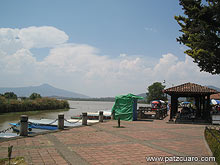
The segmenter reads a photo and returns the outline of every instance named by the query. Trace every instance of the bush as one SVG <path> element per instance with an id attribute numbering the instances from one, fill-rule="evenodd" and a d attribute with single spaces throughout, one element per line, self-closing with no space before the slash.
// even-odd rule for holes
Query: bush
<path id="1" fill-rule="evenodd" d="M 17 95 L 15 93 L 11 92 L 6 92 L 4 95 L 5 98 L 10 99 L 17 99 Z"/>
<path id="2" fill-rule="evenodd" d="M 220 133 L 219 131 L 212 129 L 206 128 L 205 131 L 205 137 L 208 144 L 212 152 L 214 157 L 215 157 L 217 163 L 220 164 Z M 218 138 L 219 140 L 217 140 Z"/>
<path id="3" fill-rule="evenodd" d="M 47 110 L 64 109 L 68 109 L 69 107 L 69 103 L 65 100 L 59 100 L 52 98 L 37 98 L 33 100 L 31 99 L 20 100 L 10 99 L 6 99 L 5 97 L 1 96 L 0 97 L 0 113 L 13 112 L 22 112 L 26 111 L 43 110 Z"/>
<path id="4" fill-rule="evenodd" d="M 32 93 L 29 98 L 33 100 L 38 98 L 42 98 L 40 94 L 36 93 Z"/>

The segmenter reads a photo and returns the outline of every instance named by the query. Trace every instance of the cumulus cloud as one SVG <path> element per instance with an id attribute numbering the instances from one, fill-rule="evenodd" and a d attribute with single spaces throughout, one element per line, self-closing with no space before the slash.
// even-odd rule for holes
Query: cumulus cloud
<path id="1" fill-rule="evenodd" d="M 34 27 L 30 27 L 21 29 L 1 28 L 0 29 L 0 50 L 7 53 L 8 55 L 12 55 L 13 54 L 20 49 L 26 48 L 24 49 L 39 48 L 52 47 L 65 43 L 68 39 L 68 37 L 65 32 L 62 31 L 56 28 L 48 26 L 36 27 L 32 26 Z"/>
<path id="2" fill-rule="evenodd" d="M 213 76 L 207 73 L 201 72 L 199 69 L 189 56 L 186 56 L 184 60 L 179 60 L 178 57 L 171 53 L 163 54 L 157 61 L 155 65 L 150 65 L 152 58 L 141 56 L 133 56 L 126 54 L 121 54 L 116 57 L 112 57 L 101 55 L 100 54 L 98 49 L 90 45 L 67 43 L 68 36 L 62 31 L 53 27 L 28 27 L 30 28 L 18 29 L 0 29 L 0 57 L 0 76 L 4 80 L 0 82 L 0 86 L 14 86 L 37 85 L 44 83 L 49 83 L 57 87 L 78 92 L 92 96 L 112 96 L 129 92 L 136 93 L 141 93 L 146 92 L 146 87 L 156 81 L 162 82 L 164 79 L 171 84 L 177 85 L 182 83 L 189 82 L 199 83 L 203 85 L 217 85 L 220 80 L 219 76 Z M 34 47 L 37 48 L 49 47 L 50 49 L 49 54 L 39 63 L 33 55 L 30 49 Z M 13 51 L 10 50 L 11 47 Z"/>
<path id="3" fill-rule="evenodd" d="M 127 56 L 127 54 L 123 53 L 119 55 L 121 58 L 122 56 L 122 58 Z"/>
<path id="4" fill-rule="evenodd" d="M 36 64 L 36 59 L 34 58 L 29 50 L 25 49 L 20 49 L 14 54 L 10 56 L 6 56 L 1 60 L 5 66 L 3 71 L 7 73 L 18 73 L 20 74 L 27 70 L 30 71 L 31 71 L 33 67 L 34 69 Z"/>
<path id="5" fill-rule="evenodd" d="M 14 53 L 18 50 L 23 48 L 23 46 L 20 40 L 18 39 L 19 29 L 2 28 L 0 28 L 0 45 L 1 55 L 3 52 L 9 55 Z"/>
<path id="6" fill-rule="evenodd" d="M 51 47 L 64 43 L 68 40 L 68 36 L 62 31 L 56 28 L 47 26 L 39 27 L 34 27 L 34 26 L 32 27 L 24 28 L 19 31 L 18 37 L 19 41 L 20 39 L 24 47 L 29 49 L 32 48 L 38 48 Z"/>

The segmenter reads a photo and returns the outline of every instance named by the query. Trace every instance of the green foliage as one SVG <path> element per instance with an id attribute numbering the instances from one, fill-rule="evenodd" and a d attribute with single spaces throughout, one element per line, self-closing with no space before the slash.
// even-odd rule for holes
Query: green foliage
<path id="1" fill-rule="evenodd" d="M 212 152 L 214 157 L 215 157 L 217 163 L 220 164 L 220 144 L 217 140 L 216 138 L 218 138 L 220 141 L 220 132 L 216 130 L 210 129 L 211 132 L 209 132 L 206 128 L 205 131 L 205 137 L 208 144 Z M 212 135 L 213 134 L 214 134 L 214 136 Z M 212 134 L 211 133 L 212 132 Z"/>
<path id="2" fill-rule="evenodd" d="M 37 93 L 32 93 L 29 98 L 33 100 L 39 98 L 41 98 L 41 95 Z"/>
<path id="3" fill-rule="evenodd" d="M 8 147 L 8 153 L 9 165 L 12 164 L 10 162 L 12 153 L 13 145 L 12 145 Z"/>
<path id="4" fill-rule="evenodd" d="M 14 157 L 16 158 L 12 158 L 10 162 L 12 163 L 10 164 L 23 165 L 27 165 L 27 162 L 24 161 L 26 160 L 22 157 Z M 0 158 L 0 165 L 7 165 L 9 160 L 7 159 L 9 158 Z"/>
<path id="5" fill-rule="evenodd" d="M 6 92 L 3 96 L 8 99 L 17 99 L 17 95 L 15 93 L 11 92 Z"/>
<path id="6" fill-rule="evenodd" d="M 197 63 L 201 70 L 208 72 L 212 74 L 220 74 L 220 0 L 206 0 L 207 4 L 201 0 L 179 0 L 179 4 L 184 8 L 182 8 L 186 17 L 182 16 L 174 16 L 181 28 L 180 32 L 184 33 L 176 40 L 190 48 L 184 52 L 193 58 L 195 63 Z"/>
<path id="7" fill-rule="evenodd" d="M 69 108 L 69 103 L 65 100 L 59 100 L 52 98 L 37 98 L 33 100 L 29 99 L 18 100 L 12 99 L 9 100 L 2 96 L 0 96 L 0 113 L 15 112 L 33 111 L 38 110 L 47 110 L 64 109 Z"/>
<path id="8" fill-rule="evenodd" d="M 148 87 L 148 91 L 149 93 L 147 98 L 147 102 L 150 103 L 150 101 L 155 100 L 167 100 L 165 96 L 164 95 L 163 91 L 165 87 L 166 86 L 161 85 L 163 84 L 159 82 L 156 82 L 154 83 Z"/>

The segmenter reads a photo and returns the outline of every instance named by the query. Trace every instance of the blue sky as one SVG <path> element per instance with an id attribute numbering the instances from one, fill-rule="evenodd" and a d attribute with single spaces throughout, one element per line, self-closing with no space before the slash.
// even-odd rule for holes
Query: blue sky
<path id="1" fill-rule="evenodd" d="M 182 51 L 178 49 L 180 46 L 176 41 L 177 36 L 180 35 L 178 31 L 179 27 L 173 18 L 175 14 L 181 13 L 181 8 L 178 4 L 178 1 L 168 0 L 165 1 L 161 0 L 148 1 L 150 0 L 140 0 L 136 1 L 132 0 L 95 0 L 91 1 L 87 0 L 73 1 L 68 0 L 64 1 L 56 0 L 52 0 L 40 1 L 5 1 L 1 5 L 0 9 L 2 13 L 0 17 L 1 21 L 0 26 L 10 28 L 22 28 L 32 26 L 53 26 L 67 33 L 70 42 L 77 43 L 85 43 L 100 48 L 100 53 L 112 56 L 122 53 L 148 55 L 158 57 L 163 53 L 173 51 L 174 53 L 183 55 Z M 43 53 L 47 53 L 46 49 Z"/>
<path id="2" fill-rule="evenodd" d="M 176 42 L 176 38 L 180 35 L 179 31 L 180 27 L 174 19 L 174 15 L 182 14 L 182 11 L 177 0 L 140 0 L 136 1 L 132 0 L 68 0 L 63 1 L 59 0 L 27 0 L 15 1 L 10 0 L 6 1 L 1 1 L 0 8 L 0 43 L 6 45 L 0 52 L 4 58 L 0 59 L 2 70 L 0 74 L 4 80 L 0 82 L 0 86 L 21 86 L 38 85 L 42 83 L 48 83 L 54 86 L 96 97 L 105 96 L 111 96 L 131 92 L 136 94 L 145 92 L 148 85 L 156 81 L 162 81 L 166 79 L 167 85 L 172 84 L 178 85 L 179 83 L 190 82 L 199 83 L 203 85 L 217 85 L 219 81 L 219 76 L 212 76 L 206 73 L 200 73 L 198 67 L 194 66 L 191 59 L 184 54 L 185 47 Z M 176 77 L 175 71 L 181 71 L 182 73 Z M 191 68 L 186 66 L 192 64 Z M 13 66 L 8 69 L 9 65 Z"/>

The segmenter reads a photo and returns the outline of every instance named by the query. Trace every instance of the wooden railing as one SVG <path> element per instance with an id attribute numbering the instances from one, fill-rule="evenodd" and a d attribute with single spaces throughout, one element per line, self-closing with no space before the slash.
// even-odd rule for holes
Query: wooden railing
<path id="1" fill-rule="evenodd" d="M 142 119 L 146 118 L 145 115 L 146 117 L 146 113 L 151 112 L 152 114 L 152 112 L 156 113 L 154 115 L 155 117 L 153 118 L 158 119 L 164 119 L 167 115 L 167 108 L 159 108 L 155 109 L 157 108 L 147 107 L 139 107 L 138 111 L 137 109 L 138 117 L 138 118 Z"/>

